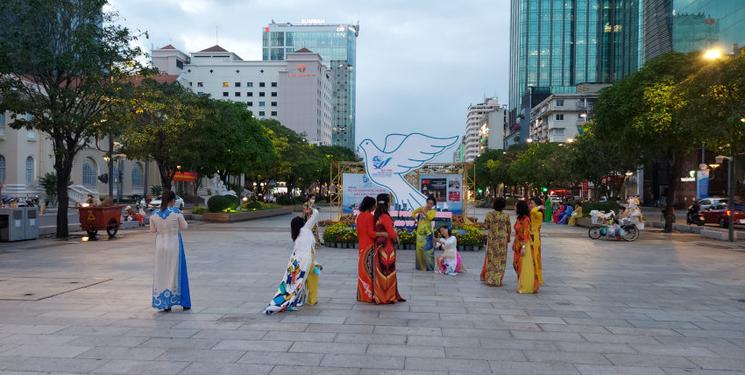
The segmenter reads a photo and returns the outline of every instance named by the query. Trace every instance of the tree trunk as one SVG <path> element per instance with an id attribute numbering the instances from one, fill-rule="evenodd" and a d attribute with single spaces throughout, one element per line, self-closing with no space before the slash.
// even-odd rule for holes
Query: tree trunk
<path id="1" fill-rule="evenodd" d="M 674 206 L 676 194 L 679 183 L 681 163 L 677 155 L 674 152 L 668 165 L 668 170 L 670 178 L 668 188 L 668 193 L 666 197 L 666 205 L 664 213 L 665 219 L 665 224 L 663 232 L 670 233 L 673 231 L 673 225 L 675 218 Z"/>
<path id="2" fill-rule="evenodd" d="M 158 168 L 161 180 L 161 184 L 163 192 L 168 191 L 166 190 L 171 190 L 172 184 L 171 186 L 172 175 L 167 167 L 164 162 L 160 161 L 156 161 Z"/>
<path id="3" fill-rule="evenodd" d="M 55 150 L 55 154 L 59 156 L 55 158 L 54 167 L 57 175 L 56 184 L 56 189 L 58 201 L 58 206 L 56 222 L 56 238 L 65 238 L 69 237 L 68 209 L 69 203 L 69 198 L 68 189 L 73 161 L 75 155 L 74 151 L 69 153 L 65 150 L 63 145 L 59 144 L 54 146 L 59 150 Z"/>

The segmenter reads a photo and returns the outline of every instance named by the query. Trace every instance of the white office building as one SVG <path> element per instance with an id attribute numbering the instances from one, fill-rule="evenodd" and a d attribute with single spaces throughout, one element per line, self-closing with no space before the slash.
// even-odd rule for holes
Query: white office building
<path id="1" fill-rule="evenodd" d="M 259 119 L 276 119 L 287 127 L 306 137 L 309 143 L 328 145 L 332 144 L 332 119 L 333 107 L 330 71 L 318 54 L 306 49 L 287 54 L 286 59 L 279 61 L 247 61 L 217 45 L 198 52 L 187 54 L 170 45 L 152 51 L 153 65 L 162 73 L 179 75 L 179 82 L 198 94 L 207 95 L 213 98 L 245 103 L 246 107 Z"/>
<path id="2" fill-rule="evenodd" d="M 529 136 L 532 141 L 557 143 L 572 142 L 580 133 L 581 129 L 587 122 L 591 115 L 593 106 L 599 95 L 599 91 L 609 85 L 597 84 L 582 84 L 577 86 L 577 93 L 552 94 L 537 105 L 533 107 L 532 112 Z"/>
<path id="3" fill-rule="evenodd" d="M 489 133 L 489 124 L 488 120 L 489 114 L 496 111 L 501 108 L 496 98 L 486 98 L 483 103 L 469 105 L 468 109 L 466 125 L 464 138 L 465 150 L 464 154 L 465 162 L 471 162 L 483 152 L 483 148 Z"/>

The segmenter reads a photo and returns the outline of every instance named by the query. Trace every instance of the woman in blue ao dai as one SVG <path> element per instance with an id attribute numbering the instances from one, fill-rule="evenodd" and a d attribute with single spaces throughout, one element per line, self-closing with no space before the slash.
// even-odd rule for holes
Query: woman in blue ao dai
<path id="1" fill-rule="evenodd" d="M 185 310 L 191 309 L 191 305 L 185 253 L 181 231 L 187 229 L 188 225 L 179 209 L 174 207 L 176 195 L 171 191 L 164 191 L 161 202 L 161 208 L 155 211 L 150 219 L 150 230 L 156 234 L 155 241 L 155 261 L 152 300 L 152 307 L 164 311 L 170 311 L 172 306 L 181 306 Z"/>

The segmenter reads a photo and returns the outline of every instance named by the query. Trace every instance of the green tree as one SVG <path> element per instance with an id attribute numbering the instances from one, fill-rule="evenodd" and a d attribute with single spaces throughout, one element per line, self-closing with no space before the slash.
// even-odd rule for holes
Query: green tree
<path id="1" fill-rule="evenodd" d="M 208 100 L 207 105 L 207 111 L 202 120 L 197 123 L 194 132 L 198 134 L 199 150 L 188 163 L 194 169 L 201 175 L 209 176 L 217 172 L 224 181 L 228 175 L 236 175 L 253 170 L 265 170 L 272 157 L 272 144 L 265 130 L 246 108 L 244 104 L 218 100 Z"/>
<path id="2" fill-rule="evenodd" d="M 684 110 L 688 99 L 678 85 L 699 69 L 702 63 L 698 54 L 669 53 L 650 61 L 638 72 L 616 83 L 602 92 L 594 112 L 594 118 L 597 126 L 595 134 L 604 144 L 617 144 L 623 147 L 622 153 L 617 155 L 620 158 L 629 158 L 637 165 L 652 161 L 662 161 L 670 177 L 668 189 L 665 227 L 666 232 L 672 231 L 672 223 L 674 218 L 673 205 L 680 180 L 683 158 L 700 144 L 701 124 L 689 121 Z"/>
<path id="3" fill-rule="evenodd" d="M 192 167 L 198 163 L 201 153 L 199 127 L 209 109 L 209 98 L 199 97 L 177 83 L 162 83 L 152 78 L 146 78 L 134 86 L 134 97 L 130 104 L 132 109 L 129 125 L 122 134 L 123 150 L 129 157 L 156 161 L 163 189 L 171 190 L 172 180 L 179 166 Z"/>
<path id="4" fill-rule="evenodd" d="M 115 14 L 102 12 L 106 0 L 5 0 L 2 7 L 3 22 L 0 31 L 0 80 L 0 109 L 14 112 L 12 127 L 36 129 L 47 134 L 52 141 L 56 176 L 56 192 L 59 202 L 56 237 L 63 238 L 68 236 L 68 187 L 74 160 L 79 151 L 86 148 L 99 131 L 99 126 L 113 103 L 112 99 L 120 95 L 120 81 L 140 68 L 135 60 L 142 52 L 132 45 L 136 38 L 129 30 L 114 23 Z"/>

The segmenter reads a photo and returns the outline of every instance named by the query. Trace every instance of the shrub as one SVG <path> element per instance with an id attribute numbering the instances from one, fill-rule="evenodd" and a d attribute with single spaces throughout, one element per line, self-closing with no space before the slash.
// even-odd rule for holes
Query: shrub
<path id="1" fill-rule="evenodd" d="M 325 230 L 323 236 L 324 242 L 332 243 L 339 242 L 357 242 L 357 234 L 355 229 L 343 223 L 337 223 L 330 224 Z"/>
<path id="2" fill-rule="evenodd" d="M 159 197 L 162 195 L 163 191 L 162 186 L 158 185 L 153 185 L 155 186 L 151 186 L 150 190 L 151 194 L 155 197 Z"/>
<path id="3" fill-rule="evenodd" d="M 459 245 L 468 246 L 481 246 L 486 242 L 486 237 L 482 230 L 480 226 L 476 225 L 459 225 L 454 231 L 456 237 Z"/>
<path id="4" fill-rule="evenodd" d="M 397 233 L 399 239 L 399 243 L 406 245 L 407 244 L 415 244 L 416 240 L 416 235 L 414 231 L 410 231 L 403 229 L 402 230 L 398 230 Z"/>
<path id="5" fill-rule="evenodd" d="M 233 210 L 239 207 L 240 202 L 238 198 L 234 196 L 230 195 L 226 195 L 222 196 L 214 196 L 209 199 L 207 203 L 208 209 L 211 212 L 219 212 L 227 210 Z"/>
<path id="6" fill-rule="evenodd" d="M 203 206 L 197 206 L 192 208 L 192 214 L 199 215 L 200 215 L 206 212 L 207 210 L 207 208 Z"/>

